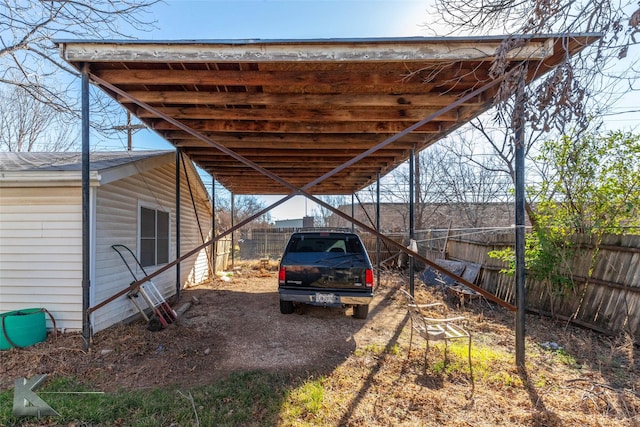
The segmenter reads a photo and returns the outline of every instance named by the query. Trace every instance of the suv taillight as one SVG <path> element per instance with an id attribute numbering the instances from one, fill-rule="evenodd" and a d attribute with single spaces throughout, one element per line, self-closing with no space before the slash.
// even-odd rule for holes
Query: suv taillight
<path id="1" fill-rule="evenodd" d="M 368 287 L 373 288 L 374 284 L 374 277 L 373 270 L 371 269 L 367 269 L 365 273 L 365 283 L 366 287 Z"/>
<path id="2" fill-rule="evenodd" d="M 279 276 L 278 274 L 279 283 L 284 285 L 286 281 L 286 269 L 283 267 L 282 266 L 279 270 Z"/>

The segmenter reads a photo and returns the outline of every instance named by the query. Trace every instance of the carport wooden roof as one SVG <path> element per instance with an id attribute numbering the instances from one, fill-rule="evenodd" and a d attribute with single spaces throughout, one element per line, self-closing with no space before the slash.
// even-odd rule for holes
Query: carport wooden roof
<path id="1" fill-rule="evenodd" d="M 148 126 L 186 154 L 234 194 L 289 194 L 293 189 L 272 178 L 271 173 L 298 189 L 314 182 L 304 190 L 314 194 L 351 194 L 369 185 L 407 159 L 412 148 L 420 151 L 491 107 L 503 74 L 494 78 L 491 73 L 492 60 L 501 53 L 508 59 L 505 73 L 524 62 L 528 65 L 528 82 L 536 79 L 597 39 L 599 34 L 551 35 L 521 38 L 524 43 L 504 53 L 499 47 L 506 37 L 283 40 L 148 41 L 116 41 L 66 40 L 58 42 L 62 58 L 79 70 L 88 66 L 89 78 Z"/>

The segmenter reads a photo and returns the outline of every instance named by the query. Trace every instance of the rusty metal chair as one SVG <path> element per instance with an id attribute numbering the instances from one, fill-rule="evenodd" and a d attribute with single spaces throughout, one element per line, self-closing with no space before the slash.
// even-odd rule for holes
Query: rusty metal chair
<path id="1" fill-rule="evenodd" d="M 471 356 L 471 345 L 472 341 L 470 332 L 459 324 L 466 318 L 461 316 L 446 318 L 437 318 L 425 316 L 422 310 L 428 308 L 442 306 L 442 303 L 421 304 L 417 304 L 413 296 L 403 289 L 399 291 L 404 295 L 411 324 L 411 332 L 409 345 L 408 358 L 411 350 L 414 331 L 424 338 L 426 342 L 424 357 L 425 369 L 427 365 L 427 359 L 430 346 L 430 342 L 444 341 L 444 364 L 447 365 L 448 361 L 448 342 L 454 340 L 466 340 L 468 347 L 468 360 L 471 383 L 473 388 L 474 384 L 472 363 Z"/>

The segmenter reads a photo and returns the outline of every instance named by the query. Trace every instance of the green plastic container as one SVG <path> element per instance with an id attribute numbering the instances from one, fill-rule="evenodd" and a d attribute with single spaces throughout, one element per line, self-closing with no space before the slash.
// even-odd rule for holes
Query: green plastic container
<path id="1" fill-rule="evenodd" d="M 39 308 L 30 308 L 28 309 L 18 310 L 4 313 L 0 313 L 0 350 L 7 350 L 15 347 L 14 345 L 21 348 L 30 346 L 46 340 L 46 327 L 45 314 L 43 310 Z"/>

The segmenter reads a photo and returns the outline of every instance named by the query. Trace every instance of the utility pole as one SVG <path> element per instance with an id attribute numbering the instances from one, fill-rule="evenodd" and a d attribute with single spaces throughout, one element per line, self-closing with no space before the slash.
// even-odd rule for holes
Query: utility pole
<path id="1" fill-rule="evenodd" d="M 132 134 L 134 130 L 138 130 L 143 129 L 147 126 L 140 124 L 132 125 L 131 120 L 131 113 L 127 110 L 127 124 L 123 126 L 116 126 L 112 129 L 121 131 L 126 129 L 128 137 L 127 150 L 130 151 L 132 150 Z"/>

